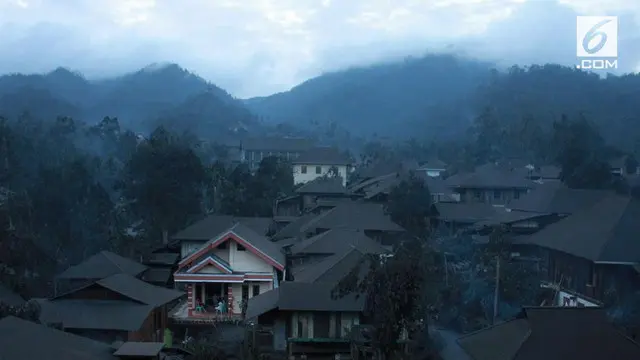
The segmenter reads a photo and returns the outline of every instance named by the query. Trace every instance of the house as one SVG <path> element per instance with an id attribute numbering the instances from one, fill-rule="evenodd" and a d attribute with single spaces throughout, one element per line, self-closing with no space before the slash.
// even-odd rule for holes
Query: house
<path id="1" fill-rule="evenodd" d="M 274 220 L 279 231 L 283 226 L 289 223 L 302 214 L 311 211 L 320 211 L 327 210 L 334 207 L 340 203 L 351 200 L 358 197 L 347 190 L 343 183 L 342 179 L 338 177 L 328 177 L 324 176 L 315 179 L 303 184 L 296 190 L 296 194 L 276 201 L 274 208 Z"/>
<path id="2" fill-rule="evenodd" d="M 416 172 L 421 173 L 429 177 L 439 177 L 445 172 L 447 168 L 447 164 L 442 161 L 438 159 L 433 159 L 421 164 L 416 170 Z"/>
<path id="3" fill-rule="evenodd" d="M 113 355 L 114 351 L 110 345 L 72 334 L 39 324 L 38 324 L 11 316 L 0 319 L 0 359 L 7 360 L 21 360 L 36 359 L 59 360 L 118 360 L 119 358 Z"/>
<path id="4" fill-rule="evenodd" d="M 203 219 L 189 226 L 175 234 L 172 239 L 180 244 L 180 249 L 181 259 L 200 248 L 207 242 L 238 223 L 242 224 L 258 234 L 266 236 L 270 231 L 273 222 L 273 218 L 261 217 L 237 217 L 226 215 L 209 215 Z"/>
<path id="5" fill-rule="evenodd" d="M 111 276 L 117 274 L 127 274 L 134 277 L 140 277 L 148 268 L 142 264 L 108 251 L 102 251 L 88 258 L 84 261 L 69 268 L 56 276 L 55 283 L 55 293 L 67 292 L 73 289 L 77 289 L 86 285 Z"/>
<path id="6" fill-rule="evenodd" d="M 240 319 L 243 312 L 243 307 L 250 298 L 278 287 L 285 268 L 285 258 L 279 247 L 264 236 L 252 230 L 242 223 L 237 223 L 221 233 L 211 236 L 209 240 L 194 250 L 186 247 L 174 277 L 176 283 L 185 287 L 187 291 L 187 301 L 180 306 L 174 317 L 185 319 L 221 319 L 220 315 L 230 319 Z"/>
<path id="7" fill-rule="evenodd" d="M 549 182 L 537 185 L 527 194 L 510 202 L 506 207 L 511 210 L 517 212 L 522 212 L 546 214 L 552 213 L 565 216 L 590 206 L 612 193 L 611 191 L 605 190 L 579 189 L 572 189 L 559 182 Z"/>
<path id="8" fill-rule="evenodd" d="M 292 161 L 293 169 L 294 184 L 302 184 L 323 176 L 335 176 L 341 178 L 344 186 L 346 186 L 347 178 L 352 169 L 352 161 L 348 155 L 333 147 L 315 147 L 303 153 L 296 159 Z"/>
<path id="9" fill-rule="evenodd" d="M 436 177 L 427 175 L 422 175 L 430 194 L 432 203 L 449 202 L 460 202 L 460 194 L 454 192 L 451 188 L 447 186 L 447 182 L 440 177 Z"/>
<path id="10" fill-rule="evenodd" d="M 544 165 L 542 166 L 536 167 L 529 172 L 528 177 L 531 180 L 542 182 L 553 181 L 560 181 L 561 170 L 559 167 L 552 165 Z"/>
<path id="11" fill-rule="evenodd" d="M 517 172 L 509 168 L 494 164 L 489 164 L 478 167 L 472 173 L 462 173 L 456 174 L 446 179 L 448 186 L 461 196 L 459 201 L 469 203 L 485 203 L 495 205 L 504 205 L 519 198 L 533 188 L 533 183 Z"/>
<path id="12" fill-rule="evenodd" d="M 555 300 L 556 305 L 574 305 L 597 306 L 606 300 L 607 294 L 615 293 L 616 298 L 622 299 L 636 291 L 640 285 L 637 268 L 640 263 L 640 243 L 636 238 L 640 230 L 640 201 L 630 197 L 612 194 L 595 203 L 576 212 L 559 221 L 549 225 L 525 239 L 525 243 L 540 248 L 539 256 L 545 260 L 547 271 L 545 284 L 559 291 L 558 296 Z"/>
<path id="13" fill-rule="evenodd" d="M 273 349 L 281 351 L 287 350 L 290 356 L 294 356 L 302 354 L 323 354 L 328 355 L 349 353 L 351 328 L 360 324 L 361 316 L 364 306 L 364 298 L 351 294 L 341 298 L 335 298 L 330 295 L 335 284 L 322 282 L 316 283 L 284 282 L 280 287 L 250 299 L 247 308 L 246 318 L 257 324 L 270 328 L 273 333 Z"/>
<path id="14" fill-rule="evenodd" d="M 463 336 L 457 342 L 475 360 L 560 360 L 571 359 L 592 360 L 611 359 L 628 360 L 640 358 L 640 345 L 617 331 L 608 321 L 604 310 L 597 308 L 535 307 L 524 308 L 515 319 Z"/>
<path id="15" fill-rule="evenodd" d="M 261 138 L 250 138 L 243 141 L 240 146 L 240 161 L 248 164 L 250 170 L 257 170 L 262 160 L 267 157 L 272 156 L 278 156 L 289 161 L 295 160 L 303 153 L 312 148 L 313 142 L 308 139 L 287 137 L 280 138 L 274 137 L 263 137 Z"/>
<path id="16" fill-rule="evenodd" d="M 41 309 L 40 321 L 45 324 L 58 324 L 65 331 L 107 343 L 112 343 L 116 341 L 161 341 L 164 334 L 164 330 L 167 326 L 167 315 L 169 306 L 184 295 L 182 292 L 152 285 L 128 274 L 119 273 L 97 281 L 93 283 L 49 299 L 38 299 Z"/>

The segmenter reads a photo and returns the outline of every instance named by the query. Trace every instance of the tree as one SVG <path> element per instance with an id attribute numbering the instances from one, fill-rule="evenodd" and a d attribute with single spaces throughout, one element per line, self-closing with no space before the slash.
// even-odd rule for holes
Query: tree
<path id="1" fill-rule="evenodd" d="M 390 191 L 386 207 L 386 211 L 390 214 L 392 220 L 397 223 L 416 236 L 426 237 L 430 228 L 430 220 L 433 216 L 431 195 L 424 180 L 420 178 L 411 172 L 408 177 L 402 181 Z"/>
<path id="2" fill-rule="evenodd" d="M 123 194 L 128 201 L 133 214 L 147 222 L 149 229 L 156 234 L 161 234 L 164 242 L 168 241 L 168 233 L 183 227 L 192 219 L 201 214 L 201 203 L 206 176 L 205 169 L 203 165 L 192 149 L 181 143 L 180 138 L 168 132 L 162 128 L 158 128 L 151 135 L 149 140 L 139 145 L 134 153 L 125 166 L 123 177 Z"/>
<path id="3" fill-rule="evenodd" d="M 337 298 L 353 294 L 364 297 L 364 315 L 372 330 L 372 346 L 379 360 L 390 359 L 393 353 L 400 349 L 399 341 L 404 333 L 411 339 L 415 339 L 419 336 L 428 333 L 427 325 L 438 287 L 434 285 L 439 278 L 435 253 L 423 240 L 410 236 L 400 243 L 392 257 L 367 256 L 348 274 L 340 282 L 333 291 L 333 296 Z"/>
<path id="4" fill-rule="evenodd" d="M 584 188 L 601 189 L 613 186 L 613 180 L 610 168 L 604 156 L 609 150 L 604 146 L 604 141 L 597 129 L 583 117 L 571 122 L 567 117 L 563 116 L 561 120 L 553 124 L 552 146 L 556 152 L 555 161 L 561 168 L 561 180 L 568 186 L 574 188 Z"/>
<path id="5" fill-rule="evenodd" d="M 293 175 L 290 164 L 279 157 L 272 156 L 263 158 L 252 180 L 250 187 L 250 196 L 253 203 L 254 216 L 273 216 L 273 205 L 276 200 L 293 193 Z"/>

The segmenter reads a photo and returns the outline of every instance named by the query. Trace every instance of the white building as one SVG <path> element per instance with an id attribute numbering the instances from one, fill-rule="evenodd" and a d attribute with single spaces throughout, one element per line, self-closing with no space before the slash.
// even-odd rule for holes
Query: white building
<path id="1" fill-rule="evenodd" d="M 326 175 L 330 176 L 334 175 L 339 176 L 343 179 L 343 185 L 346 186 L 347 176 L 352 170 L 352 161 L 348 155 L 335 148 L 329 147 L 317 147 L 301 154 L 297 159 L 292 162 L 293 170 L 294 184 L 299 184 L 307 182 Z M 335 174 L 330 173 L 335 172 Z"/>

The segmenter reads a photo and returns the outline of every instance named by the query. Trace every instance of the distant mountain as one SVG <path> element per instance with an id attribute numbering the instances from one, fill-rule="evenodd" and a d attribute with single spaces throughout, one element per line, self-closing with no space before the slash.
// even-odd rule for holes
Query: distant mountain
<path id="1" fill-rule="evenodd" d="M 15 74 L 0 76 L 0 116 L 15 117 L 24 112 L 45 119 L 60 116 L 69 116 L 90 123 L 98 122 L 106 116 L 117 117 L 123 125 L 138 131 L 146 132 L 160 124 L 181 131 L 189 130 L 205 136 L 223 137 L 227 133 L 237 133 L 238 129 L 252 131 L 261 128 L 257 118 L 250 113 L 241 101 L 237 100 L 225 91 L 175 64 L 152 64 L 142 69 L 119 77 L 96 81 L 89 81 L 80 74 L 64 68 L 59 68 L 47 74 L 41 75 Z"/>
<path id="2" fill-rule="evenodd" d="M 431 55 L 420 58 L 409 58 L 404 61 L 352 69 L 326 74 L 307 81 L 288 91 L 270 96 L 245 100 L 245 104 L 255 113 L 260 116 L 267 122 L 277 123 L 284 122 L 300 125 L 314 126 L 335 123 L 342 128 L 359 135 L 369 134 L 400 135 L 415 134 L 415 128 L 410 128 L 409 124 L 418 121 L 425 123 L 430 122 L 441 126 L 440 109 L 444 104 L 453 104 L 469 97 L 477 87 L 490 77 L 490 64 L 458 58 L 452 55 Z M 464 106 L 471 105 L 466 100 Z"/>

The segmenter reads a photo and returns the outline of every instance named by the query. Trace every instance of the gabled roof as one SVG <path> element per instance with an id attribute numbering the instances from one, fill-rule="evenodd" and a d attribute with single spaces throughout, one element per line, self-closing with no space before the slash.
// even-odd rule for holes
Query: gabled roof
<path id="1" fill-rule="evenodd" d="M 507 207 L 513 210 L 540 213 L 546 213 L 569 214 L 589 206 L 609 195 L 612 191 L 602 190 L 580 189 L 572 189 L 559 182 L 550 182 L 538 185 L 528 193 L 524 195 L 519 199 L 512 200 Z"/>
<path id="2" fill-rule="evenodd" d="M 147 267 L 139 263 L 108 251 L 101 251 L 82 262 L 69 268 L 56 277 L 63 279 L 102 279 L 115 274 L 127 274 L 133 276 L 138 276 L 145 271 Z"/>
<path id="3" fill-rule="evenodd" d="M 298 237 L 302 232 L 301 228 L 319 215 L 312 213 L 306 213 L 292 221 L 271 237 L 275 240 L 279 240 Z"/>
<path id="4" fill-rule="evenodd" d="M 305 232 L 317 229 L 348 229 L 371 230 L 399 232 L 405 231 L 402 227 L 392 221 L 390 217 L 385 213 L 383 205 L 373 203 L 353 202 L 341 204 L 332 209 L 322 213 L 301 227 L 301 231 Z"/>
<path id="5" fill-rule="evenodd" d="M 22 360 L 35 359 L 58 360 L 117 360 L 118 358 L 112 355 L 113 351 L 109 345 L 68 333 L 42 325 L 34 323 L 11 316 L 0 319 L 0 359 L 7 360 Z"/>
<path id="6" fill-rule="evenodd" d="M 355 269 L 356 266 L 362 266 L 360 273 L 364 276 L 369 268 L 369 264 L 368 259 L 364 253 L 354 248 L 353 249 L 331 255 L 323 259 L 311 260 L 301 265 L 297 265 L 292 268 L 292 274 L 296 282 L 311 283 L 326 283 L 337 284 L 348 274 Z"/>
<path id="7" fill-rule="evenodd" d="M 150 265 L 159 265 L 172 266 L 178 263 L 180 255 L 179 253 L 153 253 L 148 255 L 143 258 L 143 263 Z"/>
<path id="8" fill-rule="evenodd" d="M 527 189 L 533 187 L 533 183 L 525 178 L 524 176 L 516 171 L 494 164 L 486 164 L 475 169 L 475 171 L 468 173 L 458 173 L 446 179 L 448 185 L 455 188 L 488 189 L 497 189 L 510 188 Z"/>
<path id="9" fill-rule="evenodd" d="M 610 195 L 600 201 L 561 220 L 546 227 L 528 238 L 525 242 L 536 245 L 560 251 L 596 262 L 606 262 L 635 264 L 640 263 L 640 241 L 637 241 L 637 236 L 640 232 L 640 201 L 633 198 L 619 195 Z"/>
<path id="10" fill-rule="evenodd" d="M 365 235 L 363 231 L 351 229 L 331 229 L 307 239 L 305 239 L 293 245 L 290 249 L 291 255 L 312 254 L 333 254 L 337 253 L 342 254 L 355 248 L 364 253 L 370 253 L 375 254 L 386 253 L 387 249 L 374 240 Z"/>
<path id="11" fill-rule="evenodd" d="M 346 188 L 343 184 L 343 177 L 319 177 L 302 185 L 301 187 L 296 190 L 296 193 L 303 194 L 347 194 L 348 192 Z"/>
<path id="12" fill-rule="evenodd" d="M 52 298 L 49 300 L 54 302 L 75 297 L 73 295 L 92 287 L 100 287 L 116 293 L 137 303 L 157 307 L 163 305 L 181 297 L 185 294 L 182 292 L 153 285 L 132 276 L 125 274 L 116 274 L 79 288 Z"/>
<path id="13" fill-rule="evenodd" d="M 314 311 L 337 312 L 359 312 L 364 310 L 364 297 L 353 294 L 337 299 L 331 298 L 331 292 L 335 284 L 323 283 L 302 283 L 286 281 L 280 284 L 278 288 L 266 292 L 257 296 L 252 297 L 249 301 L 247 309 L 246 318 L 251 319 L 276 309 L 283 311 Z"/>
<path id="14" fill-rule="evenodd" d="M 166 304 L 183 296 L 183 292 L 153 285 L 140 280 L 131 276 L 124 274 L 117 274 L 99 281 L 96 283 L 103 287 L 145 304 L 157 307 Z"/>
<path id="15" fill-rule="evenodd" d="M 65 299 L 56 299 L 52 300 L 38 299 L 41 308 L 40 321 L 46 324 L 62 324 L 65 329 L 73 329 L 111 330 L 128 331 L 137 331 L 142 327 L 145 321 L 153 310 L 154 306 L 129 301 L 109 300 Z"/>
<path id="16" fill-rule="evenodd" d="M 224 231 L 239 223 L 257 233 L 261 235 L 266 235 L 273 221 L 273 218 L 257 217 L 237 217 L 226 215 L 210 215 L 204 219 L 188 227 L 174 235 L 172 239 L 183 240 L 208 241 L 217 236 Z"/>
<path id="17" fill-rule="evenodd" d="M 241 223 L 236 224 L 206 242 L 201 248 L 180 261 L 179 265 L 179 269 L 183 269 L 188 264 L 194 263 L 196 261 L 201 261 L 203 256 L 208 255 L 210 250 L 214 249 L 219 245 L 231 239 L 244 247 L 271 265 L 280 270 L 283 270 L 285 262 L 284 256 L 279 247 L 264 236 L 260 235 Z"/>
<path id="18" fill-rule="evenodd" d="M 351 165 L 353 162 L 348 155 L 340 151 L 339 149 L 331 147 L 316 147 L 304 152 L 296 159 L 292 162 L 293 164 L 308 165 Z"/>
<path id="19" fill-rule="evenodd" d="M 533 307 L 524 309 L 521 315 L 516 319 L 487 328 L 461 337 L 457 343 L 475 360 L 563 360 L 570 359 L 593 360 L 609 359 L 628 360 L 640 358 L 640 346 L 617 331 L 608 321 L 604 309 L 585 307 Z"/>

